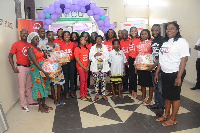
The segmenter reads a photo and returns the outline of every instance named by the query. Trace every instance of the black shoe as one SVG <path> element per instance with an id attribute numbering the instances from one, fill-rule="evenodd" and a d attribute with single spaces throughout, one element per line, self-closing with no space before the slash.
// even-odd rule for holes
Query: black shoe
<path id="1" fill-rule="evenodd" d="M 156 116 L 159 117 L 163 116 L 164 112 L 164 109 L 160 109 L 156 112 Z"/>
<path id="2" fill-rule="evenodd" d="M 159 109 L 159 106 L 155 104 L 147 106 L 148 109 Z"/>
<path id="3" fill-rule="evenodd" d="M 70 94 L 72 98 L 75 98 L 75 95 L 72 93 Z"/>
<path id="4" fill-rule="evenodd" d="M 196 87 L 194 87 L 189 89 L 194 90 L 199 89 Z"/>

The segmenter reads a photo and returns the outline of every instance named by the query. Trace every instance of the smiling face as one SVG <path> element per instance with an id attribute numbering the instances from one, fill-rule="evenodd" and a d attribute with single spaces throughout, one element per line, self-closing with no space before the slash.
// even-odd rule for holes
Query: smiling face
<path id="1" fill-rule="evenodd" d="M 74 32 L 72 35 L 72 40 L 75 41 L 77 40 L 77 36 Z"/>
<path id="2" fill-rule="evenodd" d="M 20 31 L 20 34 L 21 40 L 26 40 L 28 36 L 28 31 L 25 29 L 24 29 Z"/>
<path id="3" fill-rule="evenodd" d="M 42 29 L 39 29 L 38 33 L 41 38 L 45 37 L 45 29 L 41 28 Z"/>
<path id="4" fill-rule="evenodd" d="M 102 44 L 102 38 L 101 37 L 97 37 L 96 40 L 97 45 L 98 44 Z"/>
<path id="5" fill-rule="evenodd" d="M 123 30 L 122 33 L 122 37 L 125 41 L 128 37 L 128 31 L 127 30 Z"/>
<path id="6" fill-rule="evenodd" d="M 48 40 L 53 42 L 54 40 L 54 36 L 53 32 L 49 32 L 47 35 Z"/>
<path id="7" fill-rule="evenodd" d="M 175 25 L 171 24 L 170 23 L 167 27 L 166 32 L 168 34 L 166 35 L 170 38 L 168 39 L 173 38 L 177 35 L 178 31 L 178 30 Z"/>
<path id="8" fill-rule="evenodd" d="M 88 41 L 88 35 L 89 34 L 85 33 L 82 35 L 84 36 L 86 41 Z"/>
<path id="9" fill-rule="evenodd" d="M 62 37 L 63 30 L 61 29 L 60 29 L 57 34 L 59 36 L 57 37 Z"/>
<path id="10" fill-rule="evenodd" d="M 133 36 L 131 37 L 136 37 L 138 32 L 136 28 L 131 28 L 131 32 L 129 33 Z"/>
<path id="11" fill-rule="evenodd" d="M 98 36 L 94 33 L 91 34 L 91 39 L 94 40 L 95 40 L 95 37 Z"/>
<path id="12" fill-rule="evenodd" d="M 80 39 L 80 43 L 83 47 L 84 45 L 85 47 L 86 43 L 85 37 L 81 37 Z"/>
<path id="13" fill-rule="evenodd" d="M 149 36 L 147 31 L 142 31 L 141 34 L 141 38 L 143 41 L 148 39 Z"/>
<path id="14" fill-rule="evenodd" d="M 37 36 L 33 37 L 33 39 L 31 41 L 32 45 L 37 46 L 39 43 L 39 36 Z"/>
<path id="15" fill-rule="evenodd" d="M 152 34 L 153 37 L 156 38 L 160 36 L 161 30 L 159 26 L 153 26 L 151 30 Z"/>
<path id="16" fill-rule="evenodd" d="M 118 32 L 118 38 L 121 39 L 122 39 L 122 31 L 120 29 Z"/>
<path id="17" fill-rule="evenodd" d="M 108 33 L 109 40 L 110 38 L 111 40 L 114 36 L 114 31 L 113 30 L 109 30 Z"/>
<path id="18" fill-rule="evenodd" d="M 113 47 L 115 48 L 113 49 L 118 49 L 120 44 L 119 43 L 118 41 L 115 41 Z"/>
<path id="19" fill-rule="evenodd" d="M 67 31 L 64 35 L 64 41 L 67 41 L 67 43 L 70 39 L 70 35 Z"/>

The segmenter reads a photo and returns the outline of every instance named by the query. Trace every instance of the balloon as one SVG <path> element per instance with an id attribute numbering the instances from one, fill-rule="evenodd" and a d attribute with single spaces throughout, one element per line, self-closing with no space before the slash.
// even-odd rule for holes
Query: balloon
<path id="1" fill-rule="evenodd" d="M 52 14 L 51 16 L 51 20 L 54 21 L 56 21 L 57 17 L 57 14 Z"/>
<path id="2" fill-rule="evenodd" d="M 55 1 L 54 4 L 55 8 L 61 7 L 60 6 L 60 2 L 59 1 Z"/>
<path id="3" fill-rule="evenodd" d="M 90 4 L 90 0 L 84 0 L 87 6 L 88 5 Z"/>
<path id="4" fill-rule="evenodd" d="M 88 10 L 87 13 L 89 16 L 93 16 L 93 11 L 92 10 Z"/>
<path id="5" fill-rule="evenodd" d="M 104 26 L 109 28 L 110 24 L 109 20 L 108 22 L 107 20 L 105 23 L 104 21 Z"/>
<path id="6" fill-rule="evenodd" d="M 44 13 L 47 13 L 48 11 L 48 7 L 44 7 L 43 10 Z"/>
<path id="7" fill-rule="evenodd" d="M 106 27 L 102 30 L 104 34 L 108 32 L 106 31 L 110 30 Z"/>
<path id="8" fill-rule="evenodd" d="M 105 10 L 104 9 L 100 9 L 100 11 L 99 15 L 102 16 L 100 15 L 105 15 Z"/>
<path id="9" fill-rule="evenodd" d="M 59 18 L 63 15 L 61 14 L 59 14 L 58 13 L 57 18 Z"/>
<path id="10" fill-rule="evenodd" d="M 46 13 L 45 16 L 46 19 L 50 19 L 51 17 L 52 16 L 48 13 Z"/>
<path id="11" fill-rule="evenodd" d="M 102 20 L 100 20 L 97 22 L 98 26 L 103 26 L 104 25 L 104 21 Z"/>
<path id="12" fill-rule="evenodd" d="M 50 19 L 45 19 L 45 24 L 50 25 L 52 24 L 52 20 Z"/>
<path id="13" fill-rule="evenodd" d="M 91 3 L 90 5 L 90 9 L 92 9 L 96 8 L 96 4 L 95 3 Z"/>
<path id="14" fill-rule="evenodd" d="M 95 7 L 97 8 L 93 9 L 94 14 L 97 15 L 100 13 L 100 7 Z"/>
<path id="15" fill-rule="evenodd" d="M 78 5 L 74 5 L 74 10 L 76 11 L 80 11 L 80 6 Z"/>
<path id="16" fill-rule="evenodd" d="M 66 0 L 60 0 L 60 2 L 61 4 L 65 4 Z"/>
<path id="17" fill-rule="evenodd" d="M 63 5 L 62 3 L 60 6 L 61 9 L 64 9 L 65 7 L 64 3 Z"/>
<path id="18" fill-rule="evenodd" d="M 106 16 L 104 21 L 110 21 L 110 18 L 107 16 Z"/>
<path id="19" fill-rule="evenodd" d="M 115 29 L 115 25 L 114 24 L 110 24 L 109 29 L 113 29 L 114 30 Z"/>
<path id="20" fill-rule="evenodd" d="M 94 19 L 95 21 L 99 21 L 100 20 L 100 16 L 98 15 L 94 15 Z"/>
<path id="21" fill-rule="evenodd" d="M 77 4 L 78 2 L 78 0 L 72 0 L 72 4 Z"/>
<path id="22" fill-rule="evenodd" d="M 90 10 L 90 5 L 86 5 L 85 8 L 87 13 L 88 10 Z"/>
<path id="23" fill-rule="evenodd" d="M 104 26 L 99 26 L 99 30 L 103 30 L 104 28 Z"/>
<path id="24" fill-rule="evenodd" d="M 103 15 L 101 15 L 100 18 L 101 20 L 105 20 L 105 16 Z"/>
<path id="25" fill-rule="evenodd" d="M 65 4 L 65 8 L 66 8 L 70 9 L 72 5 L 70 2 L 66 2 Z"/>
<path id="26" fill-rule="evenodd" d="M 41 18 L 37 17 L 36 20 L 41 21 L 44 23 L 44 19 L 39 19 Z"/>
<path id="27" fill-rule="evenodd" d="M 74 11 L 74 5 L 72 5 L 70 9 L 72 11 Z"/>
<path id="28" fill-rule="evenodd" d="M 62 9 L 60 8 L 56 8 L 55 10 L 56 14 L 62 14 Z"/>
<path id="29" fill-rule="evenodd" d="M 49 8 L 48 9 L 48 13 L 53 14 L 55 13 L 55 8 L 51 7 Z"/>
<path id="30" fill-rule="evenodd" d="M 86 5 L 85 1 L 80 1 L 79 0 L 78 5 L 82 7 L 85 6 L 86 6 Z"/>
<path id="31" fill-rule="evenodd" d="M 43 28 L 46 30 L 50 29 L 49 28 L 49 26 L 47 25 L 43 25 Z"/>
<path id="32" fill-rule="evenodd" d="M 70 9 L 65 9 L 64 12 L 65 14 L 69 14 L 70 13 Z"/>
<path id="33" fill-rule="evenodd" d="M 42 12 L 40 12 L 38 16 L 40 19 L 45 19 L 45 14 Z"/>
<path id="34" fill-rule="evenodd" d="M 51 4 L 49 7 L 55 8 L 54 4 Z"/>
<path id="35" fill-rule="evenodd" d="M 86 11 L 85 7 L 81 7 L 80 12 L 82 13 L 86 13 Z"/>

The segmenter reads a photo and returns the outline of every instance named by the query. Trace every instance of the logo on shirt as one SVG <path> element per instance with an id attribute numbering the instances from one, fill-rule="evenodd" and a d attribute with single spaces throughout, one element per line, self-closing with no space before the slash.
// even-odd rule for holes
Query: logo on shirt
<path id="1" fill-rule="evenodd" d="M 106 46 L 109 52 L 110 51 L 112 50 L 112 46 L 110 45 L 106 45 Z"/>
<path id="2" fill-rule="evenodd" d="M 41 26 L 39 23 L 35 23 L 33 26 L 33 30 L 34 32 L 38 32 L 38 31 Z"/>
<path id="3" fill-rule="evenodd" d="M 159 52 L 160 48 L 159 50 L 159 44 L 158 43 L 154 43 L 153 45 L 152 43 L 152 53 L 155 57 L 159 56 Z"/>
<path id="4" fill-rule="evenodd" d="M 70 56 L 72 56 L 72 50 L 70 49 L 66 49 L 65 52 Z"/>
<path id="5" fill-rule="evenodd" d="M 26 56 L 27 56 L 27 54 L 28 46 L 27 46 L 23 48 L 22 51 L 23 55 Z"/>
<path id="6" fill-rule="evenodd" d="M 169 53 L 170 51 L 170 47 L 162 47 L 161 46 L 160 51 L 162 54 L 165 53 Z"/>
<path id="7" fill-rule="evenodd" d="M 122 47 L 122 51 L 125 53 L 129 53 L 129 48 L 127 47 Z"/>
<path id="8" fill-rule="evenodd" d="M 83 61 L 88 61 L 88 55 L 83 55 Z"/>

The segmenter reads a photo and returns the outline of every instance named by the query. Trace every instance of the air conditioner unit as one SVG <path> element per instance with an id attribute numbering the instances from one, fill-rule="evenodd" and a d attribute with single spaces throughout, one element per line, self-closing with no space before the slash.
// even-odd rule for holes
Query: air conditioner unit
<path id="1" fill-rule="evenodd" d="M 8 126 L 4 113 L 3 108 L 0 102 L 0 133 L 2 133 L 8 130 Z"/>

